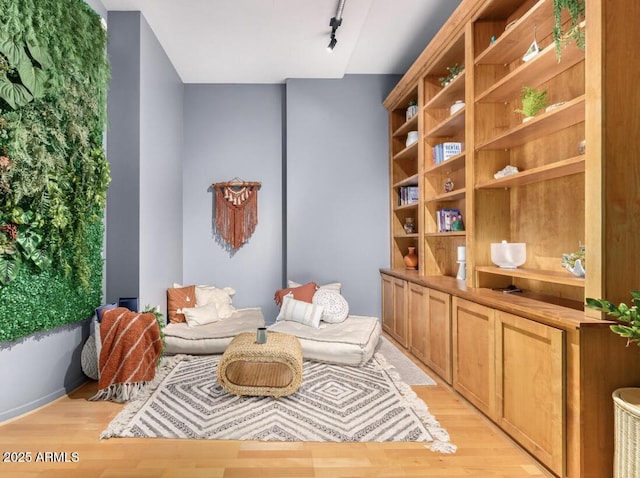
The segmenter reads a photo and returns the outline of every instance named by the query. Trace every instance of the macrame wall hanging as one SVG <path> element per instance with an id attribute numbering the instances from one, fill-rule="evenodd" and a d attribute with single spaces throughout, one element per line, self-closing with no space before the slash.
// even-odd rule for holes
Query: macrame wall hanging
<path id="1" fill-rule="evenodd" d="M 261 186 L 261 182 L 249 182 L 235 179 L 227 182 L 215 183 L 212 186 L 215 192 L 215 223 L 216 233 L 232 248 L 236 250 L 249 240 L 258 223 L 257 194 Z"/>

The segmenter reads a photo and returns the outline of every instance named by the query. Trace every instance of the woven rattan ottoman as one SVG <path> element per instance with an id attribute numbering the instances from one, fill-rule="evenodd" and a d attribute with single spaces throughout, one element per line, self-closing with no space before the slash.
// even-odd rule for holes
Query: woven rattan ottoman
<path id="1" fill-rule="evenodd" d="M 256 333 L 241 333 L 234 338 L 224 353 L 218 365 L 217 374 L 218 381 L 225 390 L 235 395 L 272 396 L 277 398 L 293 394 L 300 386 L 302 379 L 303 363 L 301 346 L 297 338 L 293 335 L 281 333 L 268 333 L 267 342 L 263 344 L 256 343 Z"/>

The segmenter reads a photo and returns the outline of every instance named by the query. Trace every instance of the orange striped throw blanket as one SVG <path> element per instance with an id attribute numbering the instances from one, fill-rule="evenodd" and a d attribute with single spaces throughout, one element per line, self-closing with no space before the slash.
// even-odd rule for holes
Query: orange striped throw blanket
<path id="1" fill-rule="evenodd" d="M 134 398 L 138 392 L 142 391 L 155 376 L 156 367 L 163 347 L 158 323 L 154 313 L 138 313 L 122 307 L 104 311 L 100 327 L 101 340 L 102 346 L 99 359 L 99 376 L 98 393 L 89 400 L 111 400 L 117 402 L 124 402 Z"/>

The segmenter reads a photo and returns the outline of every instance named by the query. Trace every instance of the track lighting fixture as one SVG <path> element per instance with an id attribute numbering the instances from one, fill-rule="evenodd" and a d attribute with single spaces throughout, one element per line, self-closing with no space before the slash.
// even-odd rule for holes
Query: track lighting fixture
<path id="1" fill-rule="evenodd" d="M 332 34 L 331 37 L 328 47 L 327 46 L 328 51 L 333 51 L 334 48 L 337 43 L 337 40 L 334 34 Z"/>
<path id="2" fill-rule="evenodd" d="M 342 22 L 342 14 L 346 0 L 339 0 L 337 8 L 336 15 L 331 18 L 329 25 L 332 28 L 330 40 L 329 44 L 327 48 L 330 53 L 334 49 L 337 43 L 336 34 L 337 29 L 341 26 Z"/>

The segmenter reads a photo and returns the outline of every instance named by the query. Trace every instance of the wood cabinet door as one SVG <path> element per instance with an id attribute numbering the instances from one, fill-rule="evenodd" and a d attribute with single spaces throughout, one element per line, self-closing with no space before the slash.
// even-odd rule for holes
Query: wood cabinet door
<path id="1" fill-rule="evenodd" d="M 564 476 L 565 423 L 564 376 L 564 331 L 510 314 L 496 310 L 496 367 L 497 421 L 503 429 L 559 476 Z"/>
<path id="2" fill-rule="evenodd" d="M 381 273 L 382 295 L 382 326 L 384 331 L 392 335 L 394 331 L 394 312 L 393 289 L 393 277 Z"/>
<path id="3" fill-rule="evenodd" d="M 452 380 L 451 351 L 451 296 L 446 293 L 431 289 L 428 292 L 426 320 L 427 324 L 426 340 L 427 340 L 426 348 L 428 352 L 427 365 L 442 377 L 447 383 L 451 384 Z"/>
<path id="4" fill-rule="evenodd" d="M 407 304 L 409 324 L 409 348 L 411 353 L 425 364 L 428 364 L 428 346 L 427 313 L 429 289 L 418 284 L 408 283 Z"/>
<path id="5" fill-rule="evenodd" d="M 394 323 L 393 336 L 403 347 L 408 347 L 408 324 L 406 302 L 406 292 L 408 288 L 405 280 L 394 278 L 393 283 Z"/>
<path id="6" fill-rule="evenodd" d="M 495 418 L 495 335 L 494 330 L 495 310 L 460 298 L 453 297 L 453 387 L 490 418 Z"/>

